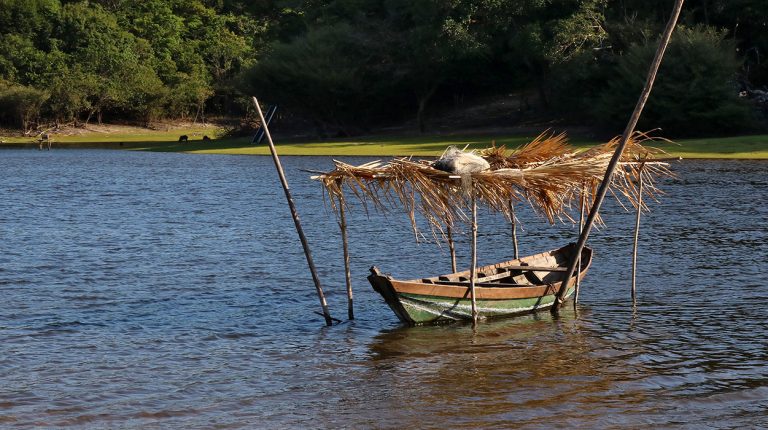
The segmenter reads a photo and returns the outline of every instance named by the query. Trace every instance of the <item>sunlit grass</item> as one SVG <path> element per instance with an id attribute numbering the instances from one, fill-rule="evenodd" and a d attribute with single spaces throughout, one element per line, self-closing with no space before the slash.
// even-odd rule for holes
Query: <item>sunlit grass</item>
<path id="1" fill-rule="evenodd" d="M 497 145 L 504 145 L 510 148 L 515 148 L 531 140 L 535 136 L 500 136 L 496 137 L 484 136 L 427 136 L 399 138 L 395 137 L 309 142 L 276 142 L 280 155 L 321 155 L 344 156 L 435 156 L 440 155 L 447 146 L 454 145 L 463 148 L 466 144 L 471 148 L 485 148 L 493 142 Z M 661 148 L 668 153 L 670 157 L 681 157 L 687 159 L 768 159 L 768 135 L 759 135 L 725 138 L 689 139 L 672 142 L 656 142 L 648 145 Z M 267 155 L 269 151 L 267 144 L 251 145 L 247 139 L 230 141 L 212 142 L 207 145 L 188 147 L 179 146 L 151 149 L 156 150 L 178 150 L 199 153 Z M 581 148 L 586 148 L 603 142 L 575 139 L 570 142 L 575 146 Z"/>
<path id="2" fill-rule="evenodd" d="M 483 148 L 495 144 L 515 148 L 531 140 L 534 135 L 478 135 L 428 136 L 394 136 L 305 141 L 276 141 L 279 155 L 372 156 L 438 156 L 449 145 L 473 148 Z M 258 155 L 269 155 L 269 149 L 265 142 L 258 145 L 252 145 L 249 138 L 228 138 L 203 141 L 202 136 L 207 135 L 213 138 L 218 130 L 203 127 L 156 131 L 151 130 L 126 133 L 91 133 L 68 136 L 54 136 L 54 146 L 127 149 L 161 152 L 184 152 L 208 154 Z M 688 159 L 703 158 L 728 159 L 768 159 L 768 135 L 756 135 L 722 138 L 686 139 L 673 143 L 659 142 L 653 145 L 664 149 L 670 156 Z M 34 138 L 3 138 L 7 145 L 24 145 L 32 147 L 36 145 Z M 574 138 L 571 143 L 580 148 L 585 148 L 602 142 Z M 178 142 L 178 137 L 183 134 L 189 135 L 189 142 Z"/>
<path id="3" fill-rule="evenodd" d="M 53 146 L 80 147 L 102 147 L 106 148 L 119 147 L 121 143 L 141 143 L 147 146 L 165 145 L 169 143 L 178 142 L 180 135 L 187 135 L 190 140 L 202 140 L 202 136 L 206 135 L 213 139 L 219 131 L 217 127 L 198 127 L 170 128 L 166 130 L 156 130 L 133 127 L 113 127 L 116 131 L 105 132 L 89 131 L 68 135 L 51 133 L 51 137 Z M 37 145 L 37 136 L 27 137 L 10 136 L 0 138 L 4 142 L 9 145 Z"/>
<path id="4" fill-rule="evenodd" d="M 768 159 L 768 135 L 754 135 L 752 136 L 742 136 L 722 138 L 689 139 L 681 140 L 673 144 L 662 146 L 666 151 L 675 156 L 679 156 L 685 159 L 701 158 L 706 159 L 712 158 L 723 159 Z"/>
<path id="5" fill-rule="evenodd" d="M 454 145 L 459 147 L 482 148 L 489 146 L 493 141 L 497 145 L 505 145 L 511 148 L 517 147 L 529 141 L 533 136 L 505 136 L 497 138 L 493 138 L 486 136 L 453 136 L 393 137 L 389 136 L 358 139 L 302 142 L 276 142 L 279 154 L 284 155 L 372 156 L 432 156 L 441 154 L 447 146 Z M 229 146 L 224 142 L 220 145 L 193 149 L 188 152 L 205 153 L 269 155 L 268 145 L 264 141 L 259 145 L 251 145 L 248 139 L 238 141 L 232 141 Z"/>

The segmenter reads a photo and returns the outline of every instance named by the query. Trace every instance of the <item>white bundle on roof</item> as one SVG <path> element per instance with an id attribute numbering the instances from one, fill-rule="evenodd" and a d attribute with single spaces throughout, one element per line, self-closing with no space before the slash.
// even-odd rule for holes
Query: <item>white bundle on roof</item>
<path id="1" fill-rule="evenodd" d="M 460 150 L 454 146 L 449 146 L 444 152 L 439 159 L 432 164 L 432 167 L 439 170 L 461 175 L 481 172 L 490 169 L 490 165 L 486 160 L 472 152 L 467 152 Z"/>

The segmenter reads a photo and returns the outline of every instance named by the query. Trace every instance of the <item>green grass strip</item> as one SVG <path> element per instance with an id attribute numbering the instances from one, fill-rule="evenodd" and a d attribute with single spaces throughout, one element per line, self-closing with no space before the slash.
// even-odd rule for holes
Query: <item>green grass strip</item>
<path id="1" fill-rule="evenodd" d="M 323 141 L 276 141 L 280 155 L 363 156 L 439 156 L 447 146 L 454 145 L 458 147 L 485 148 L 493 142 L 497 145 L 504 145 L 510 148 L 515 148 L 531 140 L 535 136 L 485 135 L 445 136 L 392 136 L 351 139 L 335 139 Z M 212 154 L 252 155 L 269 155 L 267 144 L 251 145 L 250 138 L 229 138 L 206 141 L 201 140 L 202 135 L 214 136 L 215 131 L 209 128 L 197 130 L 192 129 L 126 134 L 88 134 L 72 136 L 54 136 L 54 147 L 59 146 L 86 148 L 106 148 L 166 152 L 182 152 Z M 672 143 L 658 142 L 652 145 L 664 149 L 670 156 L 688 159 L 768 159 L 768 134 L 720 138 L 686 139 Z M 37 146 L 32 138 L 2 138 L 7 142 L 1 146 Z M 570 142 L 580 148 L 585 148 L 602 142 L 575 139 Z M 182 134 L 190 135 L 190 141 L 181 143 L 177 139 Z"/>

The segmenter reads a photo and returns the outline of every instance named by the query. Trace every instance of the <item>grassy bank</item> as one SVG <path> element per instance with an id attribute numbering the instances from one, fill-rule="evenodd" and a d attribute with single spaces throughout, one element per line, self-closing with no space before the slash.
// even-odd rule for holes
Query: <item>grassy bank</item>
<path id="1" fill-rule="evenodd" d="M 192 141 L 201 140 L 204 135 L 213 138 L 222 130 L 218 127 L 211 125 L 164 126 L 160 129 L 151 129 L 139 127 L 112 125 L 90 125 L 87 129 L 81 128 L 70 128 L 57 132 L 50 132 L 52 147 L 86 148 L 146 148 L 167 146 L 178 141 L 180 136 L 185 135 Z M 17 135 L 13 136 L 0 136 L 0 147 L 28 147 L 33 148 L 38 146 L 38 137 L 23 137 Z"/>
<path id="2" fill-rule="evenodd" d="M 419 156 L 437 156 L 449 145 L 454 145 L 459 147 L 482 148 L 489 146 L 493 142 L 513 149 L 529 141 L 535 136 L 419 136 L 415 137 L 375 137 L 363 139 L 352 139 L 306 142 L 277 142 L 280 155 L 376 156 L 412 155 Z M 681 140 L 674 143 L 658 142 L 657 146 L 665 150 L 671 156 L 678 156 L 687 159 L 768 159 L 768 135 Z M 133 148 L 154 151 L 181 151 L 195 153 L 269 155 L 267 144 L 251 145 L 248 139 L 233 139 L 209 142 L 169 143 Z M 570 142 L 579 148 L 586 148 L 602 142 L 575 139 Z"/>
<path id="3" fill-rule="evenodd" d="M 267 144 L 251 145 L 249 138 L 202 140 L 202 135 L 215 136 L 218 131 L 215 127 L 180 128 L 157 131 L 123 127 L 104 132 L 89 132 L 67 135 L 53 135 L 53 147 L 107 148 L 167 152 L 179 152 L 219 154 L 269 155 Z M 373 156 L 390 156 L 399 155 L 432 156 L 439 155 L 449 144 L 461 147 L 480 148 L 487 147 L 492 142 L 514 148 L 529 141 L 534 136 L 518 135 L 465 135 L 461 136 L 384 136 L 355 139 L 341 139 L 322 141 L 278 141 L 279 153 L 283 155 Z M 671 143 L 659 142 L 657 146 L 662 148 L 672 156 L 679 156 L 688 159 L 768 159 L 768 135 L 756 135 L 724 138 L 686 139 Z M 26 146 L 32 148 L 37 146 L 33 138 L 2 138 L 6 142 L 0 146 Z M 578 147 L 585 148 L 601 142 L 574 138 L 571 143 Z M 189 135 L 189 142 L 177 142 L 180 135 Z"/>

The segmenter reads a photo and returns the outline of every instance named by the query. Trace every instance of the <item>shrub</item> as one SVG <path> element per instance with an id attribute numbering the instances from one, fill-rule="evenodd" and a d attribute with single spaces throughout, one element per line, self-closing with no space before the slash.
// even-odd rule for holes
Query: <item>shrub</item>
<path id="1" fill-rule="evenodd" d="M 720 133 L 742 130 L 753 126 L 752 115 L 748 106 L 738 98 L 738 88 L 735 81 L 736 72 L 739 66 L 734 41 L 725 39 L 724 34 L 710 27 L 681 28 L 677 31 L 666 53 L 651 94 L 638 127 L 642 129 L 661 127 L 667 135 L 688 135 Z M 614 77 L 599 95 L 595 103 L 594 113 L 599 122 L 609 127 L 619 127 L 625 124 L 631 113 L 644 84 L 647 71 L 656 50 L 656 42 L 643 45 L 635 45 L 618 60 Z"/>
<path id="2" fill-rule="evenodd" d="M 31 128 L 32 124 L 38 120 L 43 103 L 45 103 L 49 96 L 46 92 L 33 88 L 15 84 L 10 84 L 0 81 L 0 122 L 12 124 L 27 131 Z"/>

